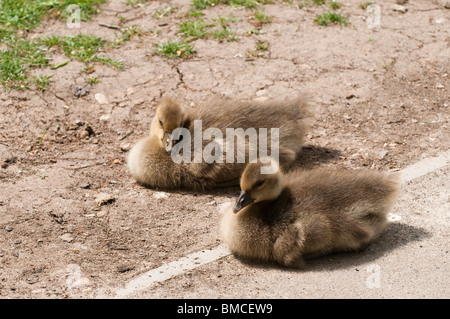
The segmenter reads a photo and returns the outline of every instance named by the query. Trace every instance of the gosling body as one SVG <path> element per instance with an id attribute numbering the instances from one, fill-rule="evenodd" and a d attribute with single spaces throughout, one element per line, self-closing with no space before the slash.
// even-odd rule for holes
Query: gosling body
<path id="1" fill-rule="evenodd" d="M 223 132 L 222 141 L 226 141 L 226 128 L 240 128 L 244 131 L 250 128 L 255 128 L 259 134 L 258 128 L 268 128 L 267 148 L 272 150 L 270 128 L 279 128 L 279 144 L 277 148 L 281 165 L 285 168 L 289 167 L 304 144 L 305 135 L 313 120 L 312 110 L 308 103 L 302 98 L 288 100 L 259 102 L 253 101 L 236 101 L 216 99 L 202 105 L 184 111 L 179 102 L 169 99 L 164 100 L 158 105 L 156 115 L 152 122 L 150 135 L 156 138 L 144 137 L 132 149 L 128 157 L 128 165 L 131 175 L 141 184 L 155 188 L 182 188 L 198 190 L 224 186 L 234 186 L 239 184 L 239 178 L 248 161 L 249 149 L 258 149 L 258 144 L 251 144 L 247 142 L 244 148 L 245 156 L 245 163 L 236 161 L 239 148 L 236 144 L 234 148 L 234 163 L 227 163 L 225 152 L 221 161 L 207 162 L 203 160 L 200 164 L 194 161 L 194 151 L 190 162 L 175 163 L 172 159 L 171 153 L 166 151 L 170 151 L 175 143 L 169 130 L 179 127 L 185 128 L 194 136 L 195 120 L 202 120 L 202 134 L 209 128 L 216 128 Z M 202 140 L 202 151 L 213 140 Z M 190 146 L 194 149 L 194 142 L 193 137 Z M 222 149 L 226 149 L 225 142 Z"/>
<path id="2" fill-rule="evenodd" d="M 304 267 L 304 257 L 310 258 L 338 251 L 356 251 L 364 248 L 382 232 L 387 222 L 386 215 L 393 205 L 399 190 L 399 176 L 373 171 L 352 171 L 321 168 L 308 171 L 294 171 L 285 175 L 280 172 L 272 175 L 262 175 L 255 170 L 261 166 L 254 164 L 249 164 L 243 174 L 241 181 L 242 192 L 234 208 L 226 211 L 221 218 L 220 229 L 222 239 L 236 255 L 266 262 L 275 262 L 288 267 L 300 268 Z M 255 187 L 255 183 L 262 183 L 259 187 Z"/>

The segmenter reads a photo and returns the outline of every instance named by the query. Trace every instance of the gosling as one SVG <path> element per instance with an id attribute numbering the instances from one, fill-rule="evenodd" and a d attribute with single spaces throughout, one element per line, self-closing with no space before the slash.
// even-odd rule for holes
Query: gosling
<path id="1" fill-rule="evenodd" d="M 131 150 L 128 157 L 128 167 L 131 174 L 140 184 L 154 188 L 163 188 L 168 189 L 181 188 L 199 190 L 239 185 L 239 178 L 247 163 L 226 163 L 226 159 L 214 162 L 188 163 L 183 162 L 178 164 L 173 162 L 171 154 L 164 155 L 163 151 L 170 151 L 178 141 L 174 140 L 170 130 L 179 127 L 187 128 L 193 137 L 194 133 L 194 120 L 202 120 L 202 131 L 211 128 L 217 128 L 223 132 L 228 128 L 241 128 L 245 130 L 249 128 L 279 128 L 279 161 L 283 168 L 290 167 L 304 143 L 305 135 L 313 120 L 313 113 L 309 104 L 302 97 L 298 99 L 262 102 L 250 101 L 236 101 L 217 99 L 206 104 L 189 109 L 185 112 L 178 101 L 170 99 L 165 99 L 158 105 L 155 117 L 152 122 L 150 136 L 141 139 Z M 258 146 L 246 142 L 245 153 L 249 155 L 249 148 Z M 268 138 L 267 148 L 272 149 L 271 138 Z M 202 150 L 209 141 L 203 139 Z M 234 147 L 236 160 L 239 147 Z"/>
<path id="2" fill-rule="evenodd" d="M 155 136 L 159 139 L 160 146 L 166 148 L 167 151 L 170 151 L 174 141 L 171 137 L 171 133 L 178 127 L 183 127 L 185 114 L 183 108 L 179 102 L 173 99 L 168 98 L 161 101 L 158 105 L 156 109 L 155 115 L 151 123 L 150 130 L 150 135 Z"/>
<path id="3" fill-rule="evenodd" d="M 383 231 L 387 222 L 387 214 L 392 207 L 398 195 L 400 184 L 399 175 L 372 171 L 361 171 L 335 170 L 327 168 L 321 168 L 305 171 L 292 171 L 286 174 L 279 171 L 273 174 L 260 174 L 262 165 L 261 162 L 254 164 L 247 164 L 240 181 L 241 191 L 234 207 L 226 210 L 220 219 L 220 230 L 221 238 L 235 255 L 265 262 L 274 262 L 288 267 L 301 268 L 305 266 L 304 259 L 340 251 L 355 251 L 363 249 Z"/>

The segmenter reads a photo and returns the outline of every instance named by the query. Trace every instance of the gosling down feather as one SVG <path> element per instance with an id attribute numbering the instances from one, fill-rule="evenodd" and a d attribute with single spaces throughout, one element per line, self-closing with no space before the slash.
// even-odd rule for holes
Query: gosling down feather
<path id="1" fill-rule="evenodd" d="M 285 174 L 280 171 L 273 174 L 261 174 L 262 163 L 248 164 L 242 175 L 240 183 L 241 193 L 234 207 L 226 210 L 220 219 L 220 230 L 221 238 L 237 256 L 267 262 L 273 262 L 289 267 L 300 268 L 304 267 L 304 257 L 318 256 L 337 251 L 356 251 L 364 248 L 382 232 L 387 222 L 386 215 L 393 206 L 399 191 L 400 183 L 398 174 L 388 174 L 376 171 L 352 171 L 341 169 L 319 168 L 305 171 L 297 170 Z"/>
<path id="2" fill-rule="evenodd" d="M 290 100 L 270 101 L 238 101 L 215 99 L 207 103 L 185 110 L 178 101 L 171 99 L 163 99 L 157 107 L 156 114 L 151 124 L 150 135 L 138 141 L 131 150 L 128 157 L 128 167 L 131 174 L 139 183 L 149 187 L 171 189 L 179 188 L 201 190 L 222 186 L 231 186 L 239 184 L 239 178 L 247 163 L 250 150 L 258 149 L 258 144 L 251 144 L 248 140 L 244 140 L 245 162 L 237 162 L 239 147 L 233 138 L 234 163 L 227 162 L 226 154 L 219 160 L 208 162 L 204 160 L 197 162 L 193 160 L 187 162 L 175 163 L 171 155 L 171 149 L 180 142 L 172 136 L 173 129 L 181 127 L 187 129 L 192 137 L 195 135 L 197 120 L 201 120 L 201 129 L 202 137 L 208 128 L 218 128 L 222 134 L 220 141 L 224 142 L 222 149 L 226 149 L 226 136 L 227 129 L 241 129 L 245 131 L 250 128 L 254 128 L 259 137 L 259 128 L 267 128 L 267 148 L 271 151 L 271 128 L 279 128 L 279 140 L 277 149 L 279 153 L 279 161 L 283 168 L 289 167 L 304 144 L 305 135 L 311 124 L 313 119 L 311 107 L 302 97 Z M 202 139 L 200 152 L 203 152 L 208 144 L 215 141 L 215 137 L 210 139 Z M 194 137 L 189 146 L 194 150 Z M 196 155 L 192 151 L 192 158 Z"/>

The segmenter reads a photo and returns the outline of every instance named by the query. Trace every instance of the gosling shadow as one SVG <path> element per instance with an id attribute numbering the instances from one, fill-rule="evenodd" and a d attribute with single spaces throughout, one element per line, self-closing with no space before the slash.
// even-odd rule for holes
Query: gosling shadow
<path id="1" fill-rule="evenodd" d="M 420 241 L 433 235 L 423 228 L 395 222 L 388 224 L 384 232 L 365 249 L 357 252 L 338 252 L 329 254 L 313 259 L 305 258 L 305 267 L 301 269 L 288 268 L 274 263 L 265 263 L 237 256 L 234 256 L 242 263 L 255 268 L 273 269 L 277 269 L 294 272 L 311 272 L 328 271 L 351 268 L 359 265 L 373 262 L 392 251 L 412 242 Z"/>
<path id="2" fill-rule="evenodd" d="M 323 147 L 312 145 L 305 145 L 299 153 L 293 165 L 295 167 L 310 168 L 333 161 L 338 160 L 341 155 L 340 151 L 335 149 Z"/>

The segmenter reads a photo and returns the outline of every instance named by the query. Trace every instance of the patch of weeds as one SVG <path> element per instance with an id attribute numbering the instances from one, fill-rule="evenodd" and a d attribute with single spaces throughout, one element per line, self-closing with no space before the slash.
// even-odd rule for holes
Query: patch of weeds
<path id="1" fill-rule="evenodd" d="M 55 47 L 53 46 L 61 47 L 67 57 L 87 64 L 93 61 L 95 61 L 120 69 L 124 68 L 122 62 L 114 60 L 108 57 L 99 57 L 97 54 L 100 49 L 108 45 L 114 46 L 101 38 L 89 35 L 78 34 L 79 35 L 62 38 L 55 36 L 46 37 L 42 41 L 47 47 Z"/>
<path id="2" fill-rule="evenodd" d="M 124 69 L 123 62 L 118 60 L 114 60 L 108 57 L 99 57 L 96 55 L 95 55 L 92 60 L 109 66 L 120 70 Z"/>
<path id="3" fill-rule="evenodd" d="M 43 92 L 49 89 L 48 88 L 50 81 L 51 76 L 41 75 L 43 76 L 39 75 L 34 77 L 34 83 L 36 86 L 36 88 L 42 92 Z"/>
<path id="4" fill-rule="evenodd" d="M 62 48 L 66 56 L 70 58 L 74 58 L 80 61 L 85 63 L 89 62 L 95 58 L 97 51 L 107 43 L 101 37 L 80 34 L 75 36 L 69 36 L 62 39 Z"/>
<path id="5" fill-rule="evenodd" d="M 96 71 L 95 70 L 95 69 L 93 65 L 89 65 L 87 66 L 80 71 L 81 73 L 85 73 L 90 74 Z"/>
<path id="6" fill-rule="evenodd" d="M 333 24 L 338 24 L 344 26 L 348 25 L 348 22 L 346 18 L 341 15 L 334 12 L 327 12 L 317 16 L 314 20 L 318 25 L 323 26 L 327 26 L 332 23 Z"/>
<path id="7" fill-rule="evenodd" d="M 217 30 L 214 30 L 211 35 L 212 37 L 220 42 L 226 41 L 228 42 L 237 41 L 238 39 L 235 33 L 232 31 L 230 25 L 229 27 L 230 22 L 235 22 L 239 20 L 239 19 L 232 17 L 227 17 L 219 16 L 216 20 L 219 25 L 221 28 Z"/>
<path id="8" fill-rule="evenodd" d="M 182 33 L 186 38 L 187 42 L 200 38 L 205 37 L 207 34 L 207 27 L 206 23 L 202 20 L 198 20 L 194 21 L 189 21 L 183 22 L 181 23 L 179 33 Z"/>
<path id="9" fill-rule="evenodd" d="M 164 17 L 169 15 L 169 14 L 177 12 L 178 8 L 178 7 L 169 5 L 169 6 L 157 9 L 153 14 L 152 17 L 158 19 L 160 19 Z"/>
<path id="10" fill-rule="evenodd" d="M 49 60 L 46 56 L 45 49 L 36 42 L 31 40 L 22 39 L 18 39 L 14 36 L 12 36 L 6 41 L 7 49 L 5 50 L 0 50 L 0 81 L 3 86 L 12 89 L 22 89 L 27 87 L 28 83 L 27 76 L 29 67 L 40 67 L 48 65 Z"/>
<path id="11" fill-rule="evenodd" d="M 256 45 L 256 50 L 261 51 L 267 51 L 269 46 L 269 43 L 264 41 L 257 40 Z"/>
<path id="12" fill-rule="evenodd" d="M 65 19 L 74 13 L 66 9 L 71 5 L 77 5 L 80 9 L 80 19 L 83 21 L 89 20 L 92 16 L 98 14 L 100 11 L 100 5 L 106 2 L 108 0 L 37 0 L 39 1 L 27 0 L 37 3 L 41 3 L 43 9 L 47 11 L 51 15 Z"/>
<path id="13" fill-rule="evenodd" d="M 147 2 L 150 0 L 127 0 L 126 5 L 128 5 L 134 7 L 138 5 L 138 4 L 142 4 Z"/>
<path id="14" fill-rule="evenodd" d="M 329 3 L 330 8 L 334 10 L 336 10 L 340 8 L 341 6 L 342 5 L 338 2 L 334 0 L 331 0 Z"/>
<path id="15" fill-rule="evenodd" d="M 219 30 L 216 30 L 212 32 L 212 37 L 220 42 L 226 41 L 228 42 L 237 41 L 238 38 L 237 37 L 228 26 Z"/>
<path id="16" fill-rule="evenodd" d="M 325 0 L 312 0 L 314 4 L 318 5 L 322 5 L 325 4 Z"/>
<path id="17" fill-rule="evenodd" d="M 266 15 L 262 12 L 255 12 L 254 17 L 257 23 L 262 25 L 263 24 L 271 23 L 272 22 L 270 17 Z"/>
<path id="18" fill-rule="evenodd" d="M 204 13 L 200 10 L 191 9 L 188 14 L 189 17 L 191 17 L 195 18 L 200 17 L 204 15 Z"/>
<path id="19" fill-rule="evenodd" d="M 35 28 L 40 24 L 43 17 L 48 16 L 58 18 L 68 18 L 73 12 L 66 11 L 69 5 L 77 5 L 80 9 L 80 16 L 81 20 L 85 21 L 98 12 L 100 4 L 104 3 L 107 0 L 1 0 L 0 23 L 5 29 L 24 30 L 30 30 Z"/>
<path id="20" fill-rule="evenodd" d="M 247 33 L 248 35 L 259 34 L 264 34 L 265 32 L 265 31 L 258 29 L 249 29 L 248 31 L 247 29 Z"/>
<path id="21" fill-rule="evenodd" d="M 92 85 L 96 84 L 101 82 L 98 78 L 94 76 L 95 77 L 89 77 L 87 80 L 88 83 Z"/>
<path id="22" fill-rule="evenodd" d="M 371 4 L 376 4 L 372 2 L 365 2 L 367 3 L 362 3 L 359 5 L 361 9 L 366 10 L 368 6 L 373 5 Z"/>
<path id="23" fill-rule="evenodd" d="M 250 8 L 254 8 L 258 5 L 257 4 L 255 1 L 251 0 L 229 0 L 227 1 L 223 1 L 227 4 L 230 4 L 230 6 L 236 8 L 241 7 Z"/>
<path id="24" fill-rule="evenodd" d="M 195 9 L 202 10 L 220 3 L 222 1 L 220 0 L 193 0 L 192 3 L 192 5 Z"/>
<path id="25" fill-rule="evenodd" d="M 144 34 L 145 34 L 145 32 L 141 30 L 138 26 L 134 25 L 132 26 L 128 26 L 123 32 L 122 30 L 122 35 L 114 42 L 110 44 L 111 47 L 115 47 L 116 46 L 124 43 L 130 40 L 134 35 L 140 36 Z"/>
<path id="26" fill-rule="evenodd" d="M 249 50 L 251 49 L 246 50 L 246 52 L 245 57 L 246 61 L 253 61 L 254 59 L 264 57 L 266 51 L 268 50 L 269 44 L 270 43 L 258 40 L 257 41 L 255 46 L 255 50 Z"/>
<path id="27" fill-rule="evenodd" d="M 248 8 L 254 8 L 257 6 L 257 2 L 254 0 L 193 0 L 192 3 L 193 8 L 197 9 L 198 10 L 202 10 L 206 9 L 211 6 L 214 6 L 220 4 L 224 4 L 229 5 L 233 8 L 241 8 L 239 7 Z"/>
<path id="28" fill-rule="evenodd" d="M 0 23 L 4 29 L 11 29 L 30 30 L 36 27 L 40 24 L 42 17 L 44 13 L 42 10 L 37 10 L 36 6 L 33 3 L 33 1 L 28 1 L 6 0 L 2 0 L 0 3 L 1 4 L 0 17 Z"/>
<path id="29" fill-rule="evenodd" d="M 53 36 L 32 40 L 24 39 L 17 35 L 19 30 L 28 31 L 38 26 L 44 18 L 53 18 L 64 19 L 72 15 L 74 11 L 67 11 L 70 5 L 76 5 L 79 9 L 80 17 L 83 22 L 99 12 L 99 6 L 107 0 L 0 0 L 0 42 L 3 43 L 4 49 L 0 51 L 0 82 L 5 88 L 24 89 L 31 82 L 28 78 L 28 69 L 35 67 L 44 67 L 49 65 L 48 48 L 57 47 L 62 49 L 68 58 L 80 60 L 85 63 L 96 61 L 120 68 L 123 67 L 121 61 L 115 61 L 109 58 L 101 58 L 96 55 L 101 48 L 111 44 L 99 38 L 81 35 L 63 38 Z M 49 83 L 45 77 L 35 77 L 34 82 L 40 91 L 46 89 Z M 126 30 L 122 37 L 122 42 L 127 40 L 134 34 L 136 30 Z M 67 64 L 70 60 L 51 67 L 56 69 Z"/>
<path id="30" fill-rule="evenodd" d="M 158 43 L 155 49 L 155 53 L 162 56 L 173 59 L 174 58 L 187 58 L 196 52 L 191 45 L 187 43 L 177 40 L 178 41 L 166 42 Z"/>

